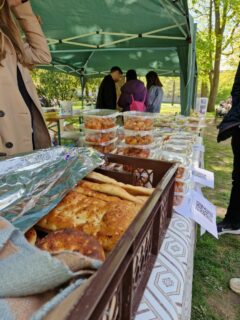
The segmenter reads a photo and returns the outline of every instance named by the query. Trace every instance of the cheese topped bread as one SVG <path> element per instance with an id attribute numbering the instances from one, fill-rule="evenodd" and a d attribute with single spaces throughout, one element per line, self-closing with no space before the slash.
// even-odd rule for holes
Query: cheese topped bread
<path id="1" fill-rule="evenodd" d="M 38 226 L 45 230 L 52 231 L 67 229 L 72 229 L 79 230 L 98 239 L 106 251 L 111 251 L 122 236 L 144 204 L 148 200 L 147 191 L 144 196 L 143 188 L 135 188 L 134 192 L 140 191 L 138 196 L 131 194 L 124 188 L 116 184 L 104 183 L 107 181 L 116 181 L 107 177 L 103 179 L 97 174 L 97 180 L 106 180 L 102 183 L 99 183 L 83 180 L 71 191 L 67 195 L 50 213 L 39 221 Z"/>

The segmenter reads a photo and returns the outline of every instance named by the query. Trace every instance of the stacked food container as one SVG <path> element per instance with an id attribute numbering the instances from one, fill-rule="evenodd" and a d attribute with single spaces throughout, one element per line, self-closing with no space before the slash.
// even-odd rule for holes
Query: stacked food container
<path id="1" fill-rule="evenodd" d="M 83 112 L 83 116 L 84 124 L 83 128 L 85 136 L 84 143 L 86 146 L 90 146 L 99 151 L 103 153 L 110 153 L 116 151 L 117 141 L 118 140 L 117 135 L 118 127 L 116 122 L 118 114 L 115 110 L 101 109 L 94 109 L 96 110 L 91 110 Z"/>
<path id="2" fill-rule="evenodd" d="M 155 148 L 154 131 L 153 132 L 154 126 L 154 114 L 150 113 L 146 113 L 134 111 L 123 112 L 124 124 L 124 128 L 125 142 L 118 147 L 118 153 L 128 156 L 143 158 L 153 158 L 154 148 Z"/>
<path id="3" fill-rule="evenodd" d="M 179 132 L 178 134 L 174 134 L 170 135 L 168 139 L 164 141 L 162 152 L 159 159 L 170 161 L 175 161 L 179 163 L 179 168 L 177 173 L 177 177 L 175 185 L 174 206 L 181 205 L 183 200 L 189 193 L 192 187 L 191 177 L 192 169 L 192 160 L 193 145 L 195 142 L 195 137 L 191 133 L 183 132 Z"/>

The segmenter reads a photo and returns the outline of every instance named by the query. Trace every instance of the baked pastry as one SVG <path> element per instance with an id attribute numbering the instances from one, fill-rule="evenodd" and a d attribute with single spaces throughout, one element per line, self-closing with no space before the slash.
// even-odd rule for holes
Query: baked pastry
<path id="1" fill-rule="evenodd" d="M 83 181 L 78 184 L 84 188 L 85 188 L 110 195 L 119 197 L 119 198 L 137 203 L 140 203 L 141 201 L 127 192 L 127 191 L 120 187 L 116 185 L 113 185 L 104 183 L 102 184 L 94 183 L 86 181 Z"/>
<path id="2" fill-rule="evenodd" d="M 116 126 L 115 119 L 116 118 L 96 117 L 88 117 L 84 119 L 85 124 L 85 128 L 89 129 L 98 130 L 102 130 L 112 128 Z"/>
<path id="3" fill-rule="evenodd" d="M 68 228 L 74 228 L 81 229 L 89 234 L 93 235 L 97 234 L 100 226 L 100 222 L 102 218 L 106 211 L 106 206 L 107 202 L 99 199 L 98 198 L 88 197 L 83 194 L 73 191 L 71 191 L 60 203 L 57 207 L 52 210 L 49 214 L 39 221 L 38 226 L 44 229 L 54 231 L 63 229 Z"/>
<path id="4" fill-rule="evenodd" d="M 102 183 L 107 183 L 117 185 L 121 187 L 130 193 L 134 195 L 138 195 L 149 196 L 152 194 L 155 189 L 153 188 L 148 188 L 140 187 L 122 183 L 117 181 L 114 179 L 96 172 L 90 172 L 86 178 L 87 179 L 95 182 Z"/>
<path id="5" fill-rule="evenodd" d="M 147 135 L 141 136 L 143 135 L 139 135 L 135 134 L 137 135 L 127 136 L 126 135 L 125 140 L 126 144 L 133 145 L 146 145 L 151 144 L 154 140 L 153 141 L 153 136 L 151 135 Z"/>
<path id="6" fill-rule="evenodd" d="M 125 148 L 124 149 L 123 155 L 124 154 L 126 156 L 142 158 L 149 158 L 150 154 L 150 149 L 143 149 L 135 147 L 127 147 Z"/>
<path id="7" fill-rule="evenodd" d="M 105 255 L 103 249 L 98 240 L 91 236 L 79 230 L 66 229 L 58 231 L 49 233 L 47 236 L 37 242 L 37 245 L 40 249 L 45 250 L 51 253 L 59 253 L 65 251 L 69 251 L 78 252 L 82 254 L 91 258 L 103 261 L 105 259 Z"/>
<path id="8" fill-rule="evenodd" d="M 116 131 L 111 131 L 113 132 L 106 132 L 100 133 L 102 132 L 96 133 L 97 132 L 91 133 L 87 133 L 85 134 L 85 138 L 86 142 L 89 142 L 98 144 L 105 143 L 112 140 L 116 138 Z"/>
<path id="9" fill-rule="evenodd" d="M 139 131 L 148 131 L 153 129 L 153 125 L 154 123 L 153 119 L 143 117 L 137 116 L 139 117 L 133 117 L 129 118 L 124 121 L 124 125 L 125 129 Z"/>
<path id="10" fill-rule="evenodd" d="M 115 149 L 115 142 L 111 143 L 105 146 L 99 145 L 95 144 L 97 145 L 93 145 L 92 143 L 91 147 L 102 153 L 110 153 L 114 151 Z"/>
<path id="11" fill-rule="evenodd" d="M 26 232 L 25 235 L 25 236 L 27 240 L 30 244 L 35 245 L 37 238 L 37 234 L 35 229 L 33 228 L 32 228 Z"/>
<path id="12" fill-rule="evenodd" d="M 108 208 L 101 222 L 100 229 L 97 235 L 99 241 L 103 247 L 105 251 L 111 251 L 125 232 L 136 216 L 139 211 L 141 207 L 139 205 L 129 202 L 123 201 L 119 203 L 109 203 Z"/>
<path id="13" fill-rule="evenodd" d="M 74 191 L 78 193 L 82 194 L 88 197 L 93 197 L 91 198 L 99 199 L 106 202 L 114 202 L 121 201 L 121 199 L 119 197 L 111 196 L 108 195 L 103 193 L 97 192 L 85 187 L 84 186 L 82 182 L 80 182 L 79 185 L 74 188 Z"/>

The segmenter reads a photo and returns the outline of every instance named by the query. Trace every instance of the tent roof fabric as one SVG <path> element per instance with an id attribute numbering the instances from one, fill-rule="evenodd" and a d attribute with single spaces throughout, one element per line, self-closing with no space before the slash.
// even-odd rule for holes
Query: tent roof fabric
<path id="1" fill-rule="evenodd" d="M 43 29 L 48 41 L 52 55 L 52 66 L 40 66 L 80 76 L 95 76 L 107 74 L 112 66 L 118 65 L 125 71 L 136 68 L 138 75 L 144 75 L 150 70 L 154 70 L 160 75 L 181 77 L 182 113 L 188 115 L 193 99 L 193 93 L 194 79 L 196 75 L 195 66 L 195 45 L 196 27 L 189 13 L 187 0 L 89 0 L 85 1 L 73 0 L 31 0 L 35 13 L 41 16 L 43 23 Z"/>
<path id="2" fill-rule="evenodd" d="M 188 46 L 191 35 L 188 16 L 187 0 L 179 0 L 175 2 L 171 0 L 92 0 L 85 1 L 73 0 L 64 1 L 54 0 L 39 1 L 32 0 L 33 6 L 36 14 L 40 15 L 43 21 L 43 28 L 48 40 L 52 54 L 54 66 L 60 70 L 79 74 L 84 71 L 85 75 L 94 75 L 108 72 L 113 65 L 119 65 L 125 71 L 130 68 L 136 68 L 139 74 L 145 74 L 149 69 L 154 70 L 163 75 L 179 75 L 180 71 L 177 47 Z"/>

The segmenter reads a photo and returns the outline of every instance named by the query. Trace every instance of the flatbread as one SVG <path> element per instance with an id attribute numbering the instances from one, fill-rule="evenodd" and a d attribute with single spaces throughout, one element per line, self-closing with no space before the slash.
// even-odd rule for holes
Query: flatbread
<path id="1" fill-rule="evenodd" d="M 123 202 L 121 203 L 110 203 L 107 211 L 102 219 L 100 229 L 97 235 L 99 241 L 103 247 L 105 251 L 111 251 L 120 239 L 127 229 L 136 216 L 139 211 L 141 207 L 138 205 L 131 202 Z"/>
<path id="2" fill-rule="evenodd" d="M 78 184 L 84 188 L 87 188 L 91 190 L 103 193 L 114 196 L 116 196 L 122 199 L 134 202 L 135 203 L 141 203 L 141 201 L 127 192 L 127 191 L 120 187 L 116 185 L 108 184 L 104 183 L 102 184 L 94 183 L 86 181 L 83 181 Z"/>
<path id="3" fill-rule="evenodd" d="M 144 195 L 149 196 L 153 193 L 155 189 L 153 188 L 146 188 L 137 186 L 133 186 L 128 184 L 126 184 L 116 181 L 116 180 L 96 172 L 92 172 L 87 175 L 86 179 L 99 183 L 106 183 L 116 185 L 124 189 L 133 195 Z"/>
<path id="4" fill-rule="evenodd" d="M 118 197 L 111 196 L 98 192 L 92 190 L 88 188 L 82 187 L 82 186 L 81 182 L 79 185 L 74 188 L 74 191 L 78 193 L 82 194 L 86 196 L 94 198 L 99 199 L 106 202 L 115 202 L 120 201 L 122 200 Z"/>
<path id="5" fill-rule="evenodd" d="M 101 200 L 96 198 L 91 198 L 77 192 L 71 191 L 60 203 L 57 207 L 52 210 L 49 214 L 39 221 L 38 226 L 47 230 L 54 231 L 63 229 L 68 228 L 75 228 L 80 229 L 84 231 L 89 234 L 94 235 L 99 231 L 100 225 L 101 220 L 105 213 L 107 209 L 107 202 Z"/>

